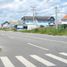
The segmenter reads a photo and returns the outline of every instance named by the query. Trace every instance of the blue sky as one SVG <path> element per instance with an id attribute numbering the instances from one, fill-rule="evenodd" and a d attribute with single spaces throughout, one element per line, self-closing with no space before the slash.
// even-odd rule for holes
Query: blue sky
<path id="1" fill-rule="evenodd" d="M 67 7 L 67 0 L 0 0 L 0 23 L 1 23 L 7 20 L 9 21 L 14 20 L 18 20 L 23 16 L 33 15 L 32 14 L 32 7 L 35 7 L 35 14 L 39 16 L 41 15 L 42 16 L 50 16 L 48 15 L 52 16 L 55 16 L 55 8 L 57 5 L 58 9 L 58 16 L 59 18 L 65 16 L 63 15 L 67 14 L 67 10 L 66 12 L 67 8 L 66 5 Z"/>

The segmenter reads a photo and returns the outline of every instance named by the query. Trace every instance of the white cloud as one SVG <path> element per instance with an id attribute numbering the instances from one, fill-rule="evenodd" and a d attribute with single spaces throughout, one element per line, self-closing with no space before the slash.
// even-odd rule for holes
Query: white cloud
<path id="1" fill-rule="evenodd" d="M 3 13 L 4 16 L 5 14 L 5 13 L 8 15 L 6 17 L 8 18 L 12 16 L 15 16 L 13 17 L 20 15 L 18 16 L 27 15 L 32 15 L 32 10 L 31 6 L 35 6 L 36 7 L 36 11 L 38 14 L 39 15 L 54 15 L 55 13 L 55 6 L 59 5 L 58 6 L 59 9 L 60 5 L 62 6 L 64 4 L 59 4 L 62 2 L 59 0 L 15 0 L 9 3 L 2 4 L 0 5 L 0 9 L 4 9 L 6 11 L 8 10 L 7 14 L 6 12 Z M 63 7 L 62 10 L 61 14 L 62 12 L 63 14 L 66 10 L 65 9 L 67 8 Z M 65 6 L 67 3 L 64 3 Z"/>
<path id="2" fill-rule="evenodd" d="M 26 0 L 15 0 L 11 3 L 0 5 L 0 9 L 4 8 L 5 9 L 6 8 L 16 10 L 21 9 L 19 10 L 30 9 L 32 7 L 30 6 L 35 6 L 40 9 L 42 8 L 44 10 L 45 8 L 45 10 L 53 6 L 53 4 L 54 6 L 56 2 L 61 0 L 54 0 L 56 1 L 50 0 L 42 0 L 42 2 L 38 0 L 28 0 L 30 1 Z"/>
<path id="3" fill-rule="evenodd" d="M 18 8 L 19 4 L 20 4 L 22 3 L 18 0 L 16 0 L 10 3 L 1 4 L 0 7 L 1 10 L 2 8 L 5 9 L 5 8 L 12 9 Z"/>
<path id="4" fill-rule="evenodd" d="M 67 5 L 67 2 L 65 2 L 61 5 L 65 5 L 63 6 Z"/>

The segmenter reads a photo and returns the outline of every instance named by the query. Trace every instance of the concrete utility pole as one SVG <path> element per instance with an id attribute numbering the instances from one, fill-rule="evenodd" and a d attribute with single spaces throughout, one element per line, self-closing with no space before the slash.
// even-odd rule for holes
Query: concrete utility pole
<path id="1" fill-rule="evenodd" d="M 55 20 L 56 30 L 58 27 L 58 20 L 57 22 L 58 18 L 58 16 L 57 5 L 55 8 Z"/>
<path id="2" fill-rule="evenodd" d="M 32 8 L 33 14 L 33 23 L 35 20 L 35 12 L 36 8 L 35 10 L 36 7 L 33 6 Z"/>

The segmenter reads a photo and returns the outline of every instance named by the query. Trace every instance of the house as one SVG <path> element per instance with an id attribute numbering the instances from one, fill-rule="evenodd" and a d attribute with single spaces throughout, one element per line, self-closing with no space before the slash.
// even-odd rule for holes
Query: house
<path id="1" fill-rule="evenodd" d="M 10 22 L 11 26 L 17 29 L 18 30 L 24 29 L 23 28 L 23 26 L 20 20 L 16 21 L 15 20 Z"/>
<path id="2" fill-rule="evenodd" d="M 0 27 L 5 28 L 9 28 L 10 27 L 10 23 L 7 21 L 6 21 L 0 25 L 2 26 Z"/>
<path id="3" fill-rule="evenodd" d="M 0 29 L 2 27 L 0 23 Z"/>
<path id="4" fill-rule="evenodd" d="M 30 30 L 38 27 L 42 27 L 40 26 L 45 27 L 54 25 L 55 18 L 51 16 L 34 16 L 36 17 L 30 16 L 25 16 L 21 18 L 22 22 L 22 23 L 27 25 L 27 29 Z"/>
<path id="5" fill-rule="evenodd" d="M 66 15 L 61 19 L 61 23 L 59 24 L 67 24 L 67 15 Z"/>
<path id="6" fill-rule="evenodd" d="M 58 27 L 63 29 L 67 29 L 67 15 L 65 15 L 60 21 L 58 25 Z"/>
<path id="7" fill-rule="evenodd" d="M 20 22 L 14 20 L 12 21 L 5 21 L 5 22 L 1 24 L 2 28 L 13 28 L 17 26 L 18 24 L 20 27 Z"/>

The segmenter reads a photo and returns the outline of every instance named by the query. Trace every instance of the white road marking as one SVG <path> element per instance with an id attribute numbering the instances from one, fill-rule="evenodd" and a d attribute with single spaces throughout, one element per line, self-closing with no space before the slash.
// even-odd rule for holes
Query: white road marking
<path id="1" fill-rule="evenodd" d="M 24 58 L 25 57 L 20 56 L 16 56 L 17 59 L 27 67 L 36 67 L 36 66 Z"/>
<path id="2" fill-rule="evenodd" d="M 0 57 L 0 58 L 3 63 L 5 67 L 15 67 L 8 58 L 9 57 Z"/>
<path id="3" fill-rule="evenodd" d="M 42 50 L 49 50 L 49 49 L 38 46 L 31 43 L 29 43 L 27 44 L 38 48 Z"/>
<path id="4" fill-rule="evenodd" d="M 52 63 L 36 55 L 30 55 L 31 57 L 40 62 L 47 66 L 54 66 L 56 65 Z"/>
<path id="5" fill-rule="evenodd" d="M 67 53 L 61 52 L 62 53 L 58 53 L 65 56 L 67 56 Z"/>
<path id="6" fill-rule="evenodd" d="M 67 59 L 62 58 L 54 55 L 52 54 L 46 54 L 46 56 L 48 56 L 52 58 L 60 61 L 67 64 Z"/>

